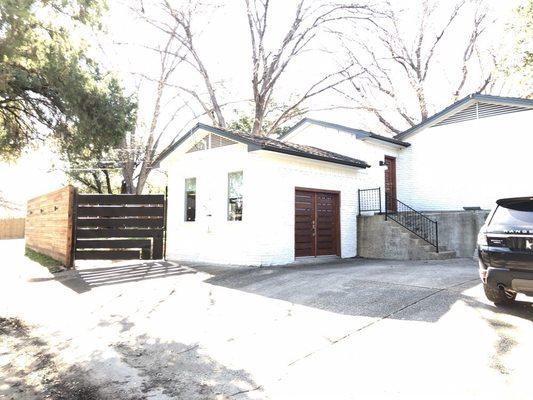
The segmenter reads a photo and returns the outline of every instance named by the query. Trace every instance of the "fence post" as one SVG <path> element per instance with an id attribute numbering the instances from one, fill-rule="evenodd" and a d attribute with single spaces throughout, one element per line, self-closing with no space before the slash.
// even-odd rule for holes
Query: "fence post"
<path id="1" fill-rule="evenodd" d="M 362 190 L 358 189 L 358 214 L 360 217 L 361 213 L 361 197 L 360 195 L 361 191 Z"/>
<path id="2" fill-rule="evenodd" d="M 382 211 L 382 207 L 381 192 L 381 187 L 378 187 L 379 204 L 379 213 L 383 212 Z"/>
<path id="3" fill-rule="evenodd" d="M 439 222 L 435 221 L 436 235 L 436 253 L 439 253 L 439 248 L 438 231 L 438 223 Z"/>
<path id="4" fill-rule="evenodd" d="M 70 204 L 71 231 L 70 256 L 70 260 L 69 265 L 66 266 L 69 268 L 75 268 L 76 243 L 77 215 L 77 188 L 73 187 L 71 195 L 72 196 Z"/>
<path id="5" fill-rule="evenodd" d="M 167 238 L 167 216 L 168 210 L 167 212 L 168 204 L 168 186 L 166 186 L 165 189 L 164 211 L 164 228 L 163 232 L 164 236 L 163 249 L 163 260 L 167 261 L 166 260 Z"/>

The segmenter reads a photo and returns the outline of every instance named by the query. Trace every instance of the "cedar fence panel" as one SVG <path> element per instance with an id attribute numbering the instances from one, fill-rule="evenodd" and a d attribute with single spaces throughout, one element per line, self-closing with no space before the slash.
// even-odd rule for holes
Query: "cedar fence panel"
<path id="1" fill-rule="evenodd" d="M 75 259 L 87 259 L 91 260 L 106 259 L 111 260 L 134 259 L 161 259 L 165 256 L 164 251 L 166 234 L 166 195 L 91 195 L 77 194 L 73 186 L 68 186 L 63 189 L 34 198 L 28 202 L 25 234 L 26 246 L 59 261 L 68 267 L 73 267 Z"/>
<path id="2" fill-rule="evenodd" d="M 72 232 L 73 214 L 73 208 L 75 193 L 75 189 L 70 185 L 59 190 L 39 196 L 28 201 L 25 228 L 25 234 L 26 246 L 36 251 L 46 255 L 60 262 L 67 267 L 73 266 L 72 250 L 73 238 Z"/>
<path id="3" fill-rule="evenodd" d="M 25 218 L 5 218 L 0 220 L 0 239 L 17 239 L 24 238 L 25 224 Z"/>
<path id="4" fill-rule="evenodd" d="M 122 194 L 92 195 L 78 194 L 76 198 L 75 213 L 75 259 L 137 259 L 164 259 L 164 253 L 166 222 L 166 195 L 142 195 Z"/>

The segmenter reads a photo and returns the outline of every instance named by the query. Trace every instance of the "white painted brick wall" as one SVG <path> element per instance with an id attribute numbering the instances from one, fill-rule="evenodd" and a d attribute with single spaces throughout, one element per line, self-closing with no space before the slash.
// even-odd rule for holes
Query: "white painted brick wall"
<path id="1" fill-rule="evenodd" d="M 357 193 L 360 181 L 365 178 L 363 170 L 356 168 L 263 151 L 248 152 L 244 144 L 230 146 L 187 154 L 175 154 L 167 164 L 169 181 L 168 224 L 168 240 L 167 253 L 170 258 L 176 259 L 229 264 L 260 265 L 273 265 L 294 262 L 294 187 L 303 187 L 341 191 L 341 257 L 352 257 L 356 255 Z M 243 221 L 227 221 L 227 173 L 242 170 L 244 183 Z M 195 222 L 184 222 L 184 180 L 191 177 L 197 178 L 197 217 Z"/>
<path id="2" fill-rule="evenodd" d="M 384 161 L 385 156 L 398 157 L 398 153 L 402 151 L 394 147 L 379 144 L 373 141 L 364 141 L 359 139 L 352 133 L 344 131 L 313 124 L 304 124 L 302 127 L 296 130 L 285 139 L 291 142 L 313 146 L 341 154 L 367 162 L 372 167 L 360 172 L 359 188 L 364 189 L 375 188 L 379 187 L 382 188 L 382 204 L 384 204 L 384 193 L 385 167 L 379 165 L 380 161 Z"/>
<path id="3" fill-rule="evenodd" d="M 258 218 L 254 223 L 259 229 L 261 264 L 266 265 L 292 262 L 294 258 L 294 196 L 296 187 L 340 191 L 341 247 L 341 257 L 354 257 L 357 252 L 357 239 L 356 235 L 357 217 L 357 191 L 361 175 L 361 169 L 314 161 L 267 152 L 259 152 L 252 155 L 256 160 L 258 178 L 261 184 L 256 187 L 256 197 L 262 199 L 253 205 L 259 207 L 253 211 Z"/>
<path id="4" fill-rule="evenodd" d="M 531 162 L 533 158 L 533 110 L 436 127 L 427 129 L 406 139 L 412 146 L 400 152 L 397 165 L 398 198 L 419 210 L 460 210 L 465 206 L 479 206 L 485 209 L 491 209 L 498 198 L 533 195 L 533 184 Z"/>

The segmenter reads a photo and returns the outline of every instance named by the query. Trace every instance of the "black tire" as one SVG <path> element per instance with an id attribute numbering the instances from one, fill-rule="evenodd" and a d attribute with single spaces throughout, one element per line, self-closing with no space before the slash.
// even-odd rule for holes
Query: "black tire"
<path id="1" fill-rule="evenodd" d="M 487 298 L 496 305 L 508 305 L 513 303 L 516 297 L 516 293 L 512 294 L 511 296 L 507 293 L 495 287 L 491 287 L 484 283 L 484 291 Z"/>

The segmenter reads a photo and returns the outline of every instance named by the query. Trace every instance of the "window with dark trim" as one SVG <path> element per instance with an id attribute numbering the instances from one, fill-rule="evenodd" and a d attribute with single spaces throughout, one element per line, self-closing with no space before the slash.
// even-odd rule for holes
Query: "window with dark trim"
<path id="1" fill-rule="evenodd" d="M 195 221 L 196 213 L 196 178 L 186 178 L 185 181 L 185 221 Z"/>
<path id="2" fill-rule="evenodd" d="M 243 174 L 242 170 L 237 172 L 232 172 L 228 174 L 228 221 L 242 221 L 243 203 L 242 187 L 243 185 Z"/>

